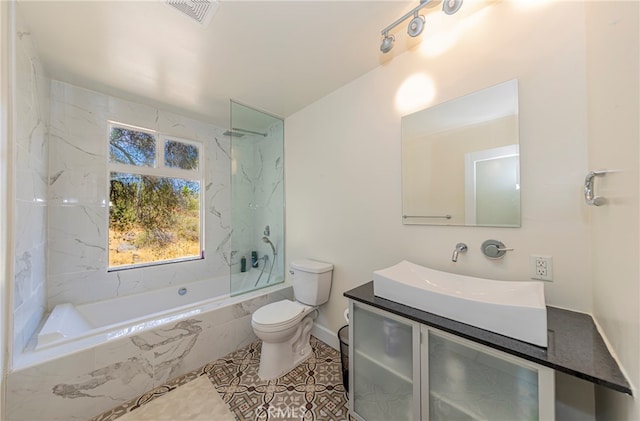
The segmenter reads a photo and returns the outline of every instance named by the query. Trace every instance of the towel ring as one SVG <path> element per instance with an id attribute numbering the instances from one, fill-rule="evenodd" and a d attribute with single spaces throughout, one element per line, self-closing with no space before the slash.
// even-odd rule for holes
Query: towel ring
<path id="1" fill-rule="evenodd" d="M 587 205 L 600 206 L 606 203 L 606 199 L 604 197 L 595 195 L 594 190 L 594 178 L 597 176 L 603 176 L 609 171 L 605 170 L 601 170 L 599 171 L 590 171 L 587 175 L 585 179 L 584 191 L 585 197 L 585 201 Z"/>

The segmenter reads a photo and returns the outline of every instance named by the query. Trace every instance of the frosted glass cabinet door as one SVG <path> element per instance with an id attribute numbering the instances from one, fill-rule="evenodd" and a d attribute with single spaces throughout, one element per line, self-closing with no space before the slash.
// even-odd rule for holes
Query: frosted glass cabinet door
<path id="1" fill-rule="evenodd" d="M 350 408 L 353 415 L 366 421 L 413 420 L 419 419 L 420 404 L 419 379 L 420 372 L 419 325 L 359 303 L 351 302 L 350 307 L 350 396 Z"/>
<path id="2" fill-rule="evenodd" d="M 511 356 L 453 336 L 429 329 L 423 328 L 423 335 L 428 335 L 428 347 L 423 343 L 423 353 L 428 348 L 428 355 L 423 354 L 428 360 L 428 367 L 423 368 L 423 390 L 428 390 L 422 397 L 428 401 L 423 406 L 423 418 L 431 421 L 446 420 L 552 420 L 554 416 L 553 405 L 553 370 Z M 428 388 L 424 383 L 428 381 Z"/>

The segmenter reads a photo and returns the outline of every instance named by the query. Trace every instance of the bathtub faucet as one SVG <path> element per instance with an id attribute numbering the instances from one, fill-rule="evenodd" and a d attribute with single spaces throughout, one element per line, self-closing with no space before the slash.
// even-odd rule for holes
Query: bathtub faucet
<path id="1" fill-rule="evenodd" d="M 452 257 L 452 262 L 457 262 L 458 256 L 458 255 L 461 251 L 462 253 L 466 252 L 468 248 L 466 244 L 462 243 L 458 243 L 455 248 Z"/>

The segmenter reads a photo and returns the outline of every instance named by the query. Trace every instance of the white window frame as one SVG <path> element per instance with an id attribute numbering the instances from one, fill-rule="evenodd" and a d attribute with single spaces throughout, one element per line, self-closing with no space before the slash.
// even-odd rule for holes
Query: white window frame
<path id="1" fill-rule="evenodd" d="M 109 249 L 108 245 L 109 239 L 107 235 L 107 271 L 109 272 L 189 261 L 200 260 L 205 258 L 204 241 L 205 230 L 203 206 L 205 189 L 204 178 L 204 143 L 175 136 L 168 135 L 154 130 L 115 121 L 108 121 L 107 129 L 107 197 L 110 197 L 111 173 L 124 173 L 165 178 L 175 178 L 190 181 L 199 182 L 200 186 L 199 208 L 200 256 L 191 256 L 172 259 L 117 266 L 113 267 L 109 266 Z M 111 162 L 109 158 L 110 136 L 113 127 L 117 127 L 149 134 L 154 137 L 156 142 L 155 166 L 141 166 Z M 166 166 L 164 153 L 166 141 L 174 141 L 198 147 L 198 170 L 187 170 Z M 110 208 L 107 217 L 107 232 L 109 232 L 110 224 Z M 109 209 L 111 200 L 106 199 Z"/>

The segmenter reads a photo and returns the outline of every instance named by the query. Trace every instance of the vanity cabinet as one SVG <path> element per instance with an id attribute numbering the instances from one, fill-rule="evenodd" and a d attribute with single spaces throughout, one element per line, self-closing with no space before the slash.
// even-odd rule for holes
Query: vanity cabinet
<path id="1" fill-rule="evenodd" d="M 419 323 L 350 299 L 350 386 L 349 407 L 352 417 L 361 420 L 554 420 L 554 370 Z"/>
<path id="2" fill-rule="evenodd" d="M 510 355 L 426 326 L 422 326 L 421 366 L 422 406 L 422 420 L 554 420 L 554 370 Z"/>
<path id="3" fill-rule="evenodd" d="M 420 418 L 420 324 L 380 310 L 359 303 L 351 302 L 349 334 L 350 339 L 349 358 L 350 412 L 360 420 L 374 421 L 403 420 L 412 421 Z"/>

